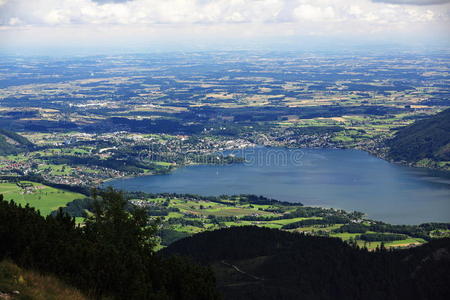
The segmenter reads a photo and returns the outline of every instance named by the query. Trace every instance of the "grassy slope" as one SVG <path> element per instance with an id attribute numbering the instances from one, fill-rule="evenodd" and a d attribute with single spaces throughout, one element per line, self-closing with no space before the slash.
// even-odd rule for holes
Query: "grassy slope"
<path id="1" fill-rule="evenodd" d="M 200 227 L 188 225 L 174 224 L 167 227 L 178 232 L 184 236 L 198 233 L 207 230 L 219 229 L 221 226 L 211 223 L 206 217 L 212 215 L 219 217 L 230 216 L 240 217 L 253 214 L 264 215 L 268 217 L 274 217 L 280 214 L 261 210 L 271 207 L 270 205 L 236 205 L 231 202 L 228 204 L 217 203 L 208 201 L 187 201 L 179 199 L 171 199 L 170 207 L 174 208 L 178 208 L 181 212 L 170 212 L 168 216 L 161 218 L 166 221 L 170 218 L 182 218 L 186 220 L 198 221 L 202 219 L 203 225 Z M 81 194 L 66 191 L 50 187 L 37 183 L 32 183 L 36 188 L 31 194 L 24 194 L 22 189 L 14 183 L 0 183 L 0 194 L 3 194 L 6 200 L 12 200 L 23 205 L 27 204 L 40 210 L 43 215 L 46 215 L 60 207 L 64 206 L 69 202 L 75 199 L 84 198 L 85 196 Z M 228 227 L 252 225 L 256 225 L 260 227 L 264 227 L 280 229 L 283 225 L 307 219 L 320 219 L 320 217 L 313 216 L 308 218 L 301 217 L 268 221 L 249 221 L 239 220 L 222 222 L 222 224 Z M 336 224 L 331 226 L 314 225 L 297 228 L 289 231 L 293 231 L 313 233 L 327 233 L 331 236 L 337 237 L 343 240 L 358 237 L 360 234 L 340 233 L 333 233 L 332 230 L 339 228 L 343 224 Z M 410 244 L 420 244 L 426 241 L 419 239 L 409 238 L 399 241 L 385 243 L 386 247 L 393 247 L 406 246 Z M 378 242 L 366 243 L 358 239 L 359 246 L 365 246 L 370 249 L 374 249 L 382 243 Z M 183 215 L 187 213 L 203 217 L 201 218 L 191 218 Z M 155 202 L 163 202 L 167 199 L 161 198 L 149 200 Z M 297 207 L 286 207 L 286 211 L 294 211 Z M 77 223 L 82 223 L 84 218 L 77 218 Z"/>
<path id="2" fill-rule="evenodd" d="M 69 202 L 79 198 L 84 198 L 85 196 L 81 194 L 62 190 L 32 182 L 33 186 L 37 188 L 31 193 L 26 193 L 24 194 L 22 189 L 14 183 L 0 183 L 0 194 L 3 194 L 5 200 L 12 200 L 19 204 L 26 205 L 27 203 L 31 206 L 34 207 L 40 211 L 42 215 L 47 215 L 58 208 L 64 206 Z"/>
<path id="3" fill-rule="evenodd" d="M 16 265 L 7 261 L 2 261 L 0 264 L 0 299 L 23 299 L 50 300 L 54 299 L 77 300 L 88 299 L 77 290 L 68 286 L 52 276 L 42 275 L 36 272 L 21 269 Z M 17 290 L 19 294 L 12 293 Z"/>
<path id="4" fill-rule="evenodd" d="M 227 216 L 233 216 L 240 217 L 253 214 L 264 215 L 268 217 L 274 217 L 280 214 L 259 210 L 257 208 L 269 208 L 271 205 L 252 205 L 252 208 L 248 205 L 232 205 L 231 201 L 229 205 L 207 201 L 188 201 L 177 199 L 171 199 L 170 203 L 170 207 L 178 208 L 181 212 L 171 212 L 167 217 L 162 218 L 167 220 L 170 218 L 177 218 L 181 217 L 187 220 L 201 220 L 205 223 L 203 228 L 194 226 L 175 224 L 169 228 L 183 234 L 191 235 L 208 230 L 220 229 L 219 225 L 208 223 L 206 218 L 209 214 L 220 217 Z M 302 220 L 311 219 L 319 219 L 322 217 L 313 216 L 306 218 L 301 217 L 286 219 L 267 221 L 248 221 L 240 220 L 223 222 L 223 225 L 229 227 L 255 225 L 261 227 L 280 229 L 284 225 Z M 287 231 L 305 232 L 313 234 L 322 232 L 330 234 L 330 236 L 339 238 L 345 241 L 351 238 L 357 238 L 361 234 L 341 233 L 333 233 L 332 231 L 342 226 L 342 224 L 335 224 L 330 226 L 316 225 L 306 226 Z M 425 243 L 424 239 L 420 239 L 408 237 L 408 239 L 384 243 L 387 248 L 394 247 L 404 247 L 410 245 L 415 245 Z M 357 240 L 358 245 L 362 247 L 364 246 L 370 249 L 374 249 L 382 243 L 378 242 L 365 243 L 361 240 Z M 182 215 L 186 213 L 203 216 L 203 219 L 190 218 Z M 294 211 L 297 207 L 289 207 L 286 211 Z M 159 198 L 154 200 L 164 202 L 164 198 Z"/>

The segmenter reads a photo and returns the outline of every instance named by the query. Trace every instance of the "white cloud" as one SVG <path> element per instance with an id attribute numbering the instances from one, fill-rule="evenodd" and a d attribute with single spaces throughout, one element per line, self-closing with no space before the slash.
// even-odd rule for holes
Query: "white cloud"
<path id="1" fill-rule="evenodd" d="M 0 14 L 2 24 L 6 24 L 5 17 L 19 17 L 30 24 L 41 25 L 46 24 L 50 25 L 72 23 L 96 24 L 100 23 L 107 24 L 166 24 L 199 23 L 256 22 L 266 22 L 275 21 L 279 13 L 287 1 L 279 0 L 169 0 L 157 0 L 103 1 L 81 0 L 26 0 L 9 0 Z"/>
<path id="2" fill-rule="evenodd" d="M 450 0 L 371 0 L 374 2 L 378 2 L 395 4 L 404 5 L 436 5 L 441 4 L 450 3 Z"/>
<path id="3" fill-rule="evenodd" d="M 19 18 L 13 17 L 9 19 L 8 24 L 13 26 L 22 24 L 22 22 Z"/>
<path id="4" fill-rule="evenodd" d="M 3 5 L 0 15 L 0 24 L 8 26 L 10 18 L 19 18 L 24 24 L 38 25 L 95 24 L 196 24 L 200 23 L 211 24 L 231 23 L 298 22 L 306 21 L 321 22 L 345 22 L 356 19 L 367 22 L 386 19 L 393 22 L 400 21 L 420 22 L 430 20 L 431 14 L 435 17 L 442 15 L 448 19 L 449 11 L 447 6 L 444 15 L 439 7 L 415 7 L 417 14 L 410 14 L 408 10 L 410 6 L 387 5 L 366 0 L 164 0 L 95 1 L 89 0 L 0 0 Z M 403 2 L 399 0 L 385 0 L 394 3 Z M 388 17 L 384 14 L 389 10 Z"/>
<path id="5" fill-rule="evenodd" d="M 336 14 L 334 8 L 330 6 L 320 7 L 322 6 L 316 6 L 308 4 L 301 4 L 294 10 L 294 14 L 298 19 L 308 21 L 328 21 L 336 19 Z"/>
<path id="6" fill-rule="evenodd" d="M 100 34 L 111 38 L 115 35 L 135 35 L 137 40 L 141 37 L 155 36 L 161 39 L 167 36 L 196 36 L 219 37 L 224 35 L 244 38 L 259 36 L 311 35 L 318 36 L 351 36 L 358 35 L 366 37 L 375 34 L 390 36 L 395 35 L 402 36 L 406 34 L 413 35 L 420 31 L 423 35 L 437 31 L 448 31 L 450 23 L 450 6 L 447 0 L 127 0 L 0 0 L 0 34 L 12 36 L 12 31 L 21 35 L 42 32 L 58 31 L 63 37 L 65 32 L 68 37 L 76 36 L 83 40 L 85 36 L 91 36 L 95 41 L 100 39 Z M 439 3 L 445 4 L 437 5 L 424 5 Z"/>

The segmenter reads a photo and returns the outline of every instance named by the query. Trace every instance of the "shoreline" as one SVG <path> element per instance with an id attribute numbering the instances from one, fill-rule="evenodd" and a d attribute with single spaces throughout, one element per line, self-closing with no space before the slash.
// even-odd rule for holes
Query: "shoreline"
<path id="1" fill-rule="evenodd" d="M 421 217 L 405 219 L 395 217 L 395 213 L 388 213 L 383 215 L 383 209 L 377 209 L 372 205 L 367 205 L 357 202 L 358 198 L 363 198 L 367 196 L 370 201 L 375 201 L 375 197 L 368 194 L 364 196 L 364 188 L 361 192 L 361 196 L 353 195 L 347 192 L 344 194 L 340 194 L 335 197 L 331 194 L 327 196 L 313 191 L 316 188 L 326 187 L 326 182 L 314 181 L 314 186 L 303 194 L 300 189 L 295 196 L 295 192 L 284 195 L 282 190 L 277 190 L 279 185 L 275 185 L 274 187 L 258 188 L 256 182 L 250 181 L 237 190 L 228 188 L 219 182 L 212 181 L 203 187 L 203 185 L 190 187 L 188 183 L 184 182 L 185 178 L 189 182 L 194 182 L 181 174 L 172 179 L 166 177 L 131 180 L 121 180 L 119 179 L 137 178 L 145 176 L 151 176 L 159 174 L 142 174 L 139 176 L 132 176 L 117 178 L 117 181 L 112 182 L 112 179 L 105 182 L 101 187 L 112 186 L 119 189 L 131 191 L 145 191 L 149 193 L 174 193 L 181 194 L 186 193 L 203 195 L 204 196 L 216 196 L 220 194 L 230 195 L 239 194 L 250 194 L 261 195 L 293 203 L 300 202 L 307 206 L 327 208 L 341 209 L 349 211 L 359 211 L 367 214 L 371 219 L 380 220 L 393 224 L 418 224 L 426 222 L 437 222 L 447 221 L 438 210 L 434 213 L 431 211 Z M 421 180 L 429 175 L 430 180 L 423 179 L 424 187 L 424 192 L 434 187 L 431 184 L 442 182 L 442 188 L 448 188 L 448 172 L 438 172 L 424 168 L 419 168 L 416 170 L 432 171 L 430 172 L 416 172 L 408 166 L 393 164 L 376 156 L 368 151 L 362 149 L 352 148 L 300 148 L 269 146 L 259 146 L 261 153 L 255 152 L 254 156 L 260 157 L 270 149 L 287 151 L 296 149 L 305 150 L 306 155 L 303 159 L 305 163 L 309 166 L 309 159 L 315 159 L 314 153 L 322 153 L 324 156 L 329 150 L 331 157 L 347 157 L 351 160 L 352 157 L 360 158 L 385 166 L 380 169 L 383 170 L 390 169 L 389 164 L 395 165 L 399 173 L 404 174 L 413 180 Z M 209 164 L 194 164 L 204 166 L 204 170 L 195 171 L 197 168 L 192 172 L 187 174 L 208 174 L 203 176 L 201 180 L 207 180 L 209 174 L 214 175 L 216 167 L 220 169 L 221 166 L 214 166 Z M 240 166 L 236 165 L 228 172 L 228 167 L 224 168 L 225 182 L 229 172 L 241 172 L 247 165 Z M 406 201 L 411 193 L 400 187 L 392 190 L 401 189 L 403 191 L 399 196 L 402 201 Z M 376 189 L 384 189 L 381 185 L 383 181 L 376 180 L 371 186 Z M 347 184 L 343 183 L 340 187 L 329 187 L 338 191 L 346 188 Z M 356 179 L 359 171 L 355 169 L 352 173 Z M 319 152 L 312 152 L 310 157 L 308 149 L 313 150 L 319 150 Z M 259 158 L 255 160 L 251 159 L 247 159 L 247 163 L 258 161 Z M 326 161 L 319 164 L 318 167 L 328 165 Z M 193 165 L 181 165 L 176 168 L 183 167 L 195 166 Z M 253 146 L 245 149 L 252 153 Z M 383 200 L 378 203 L 388 203 L 389 200 Z M 388 197 L 393 204 L 395 199 L 392 197 Z M 260 167 L 265 169 L 265 164 Z M 418 207 L 424 206 L 421 203 Z M 432 218 L 436 215 L 439 218 Z M 298 169 L 294 165 L 293 169 Z M 269 176 L 265 180 L 270 180 Z M 245 182 L 245 177 L 241 179 Z M 285 157 L 289 155 L 285 153 Z"/>
<path id="2" fill-rule="evenodd" d="M 365 152 L 374 157 L 382 160 L 394 165 L 399 166 L 412 168 L 421 170 L 434 171 L 441 173 L 446 176 L 450 176 L 450 170 L 441 168 L 426 167 L 422 166 L 417 166 L 416 164 L 412 163 L 397 161 L 390 159 L 384 155 L 380 155 L 378 152 L 358 147 L 296 147 L 282 146 L 260 145 L 255 145 L 236 149 L 232 149 L 217 151 L 211 153 L 217 153 L 219 154 L 226 151 L 236 151 L 247 150 L 253 148 L 278 148 L 288 150 L 294 149 L 301 150 L 313 149 L 334 150 L 356 150 Z M 159 173 L 135 175 L 130 175 L 119 177 L 109 178 L 102 181 L 98 184 L 98 187 L 106 183 L 114 180 L 135 178 L 147 176 L 164 175 L 169 175 L 177 169 L 192 166 L 204 165 L 205 166 L 216 165 L 220 165 L 245 164 L 245 161 L 237 163 L 221 164 L 195 163 L 183 165 L 177 165 L 172 168 L 169 172 L 165 173 Z"/>

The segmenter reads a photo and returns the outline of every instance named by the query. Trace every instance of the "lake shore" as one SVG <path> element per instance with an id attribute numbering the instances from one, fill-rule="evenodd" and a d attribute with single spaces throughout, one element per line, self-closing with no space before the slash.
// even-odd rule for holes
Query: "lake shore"
<path id="1" fill-rule="evenodd" d="M 251 163 L 224 165 L 199 165 L 177 168 L 168 175 L 153 175 L 111 180 L 103 185 L 126 190 L 153 192 L 195 193 L 205 195 L 214 195 L 243 193 L 261 195 L 285 201 L 295 202 L 299 201 L 307 205 L 363 211 L 372 218 L 398 224 L 405 223 L 412 224 L 431 221 L 450 221 L 450 216 L 442 211 L 450 211 L 450 180 L 445 176 L 439 177 L 434 171 L 395 165 L 359 150 L 349 149 L 301 149 L 304 155 L 299 165 L 256 165 Z M 261 155 L 268 155 L 268 150 L 293 153 L 296 149 L 274 148 L 258 148 L 248 149 L 244 151 L 255 151 Z M 406 217 L 408 211 L 415 217 Z M 414 211 L 419 207 L 422 212 Z M 430 199 L 428 205 L 424 199 Z"/>

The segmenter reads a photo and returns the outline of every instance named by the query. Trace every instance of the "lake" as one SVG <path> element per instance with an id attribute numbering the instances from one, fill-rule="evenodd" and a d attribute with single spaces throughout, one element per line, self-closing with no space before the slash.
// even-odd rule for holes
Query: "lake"
<path id="1" fill-rule="evenodd" d="M 364 151 L 341 149 L 299 149 L 267 148 L 261 147 L 232 152 L 246 158 L 246 163 L 227 165 L 198 165 L 179 168 L 170 174 L 118 179 L 105 183 L 119 189 L 155 193 L 161 192 L 190 193 L 203 195 L 240 194 L 255 194 L 291 202 L 300 202 L 306 205 L 338 208 L 348 210 L 356 210 L 366 213 L 370 218 L 396 224 L 417 224 L 427 222 L 450 222 L 450 175 L 445 173 L 396 165 L 374 157 Z"/>

